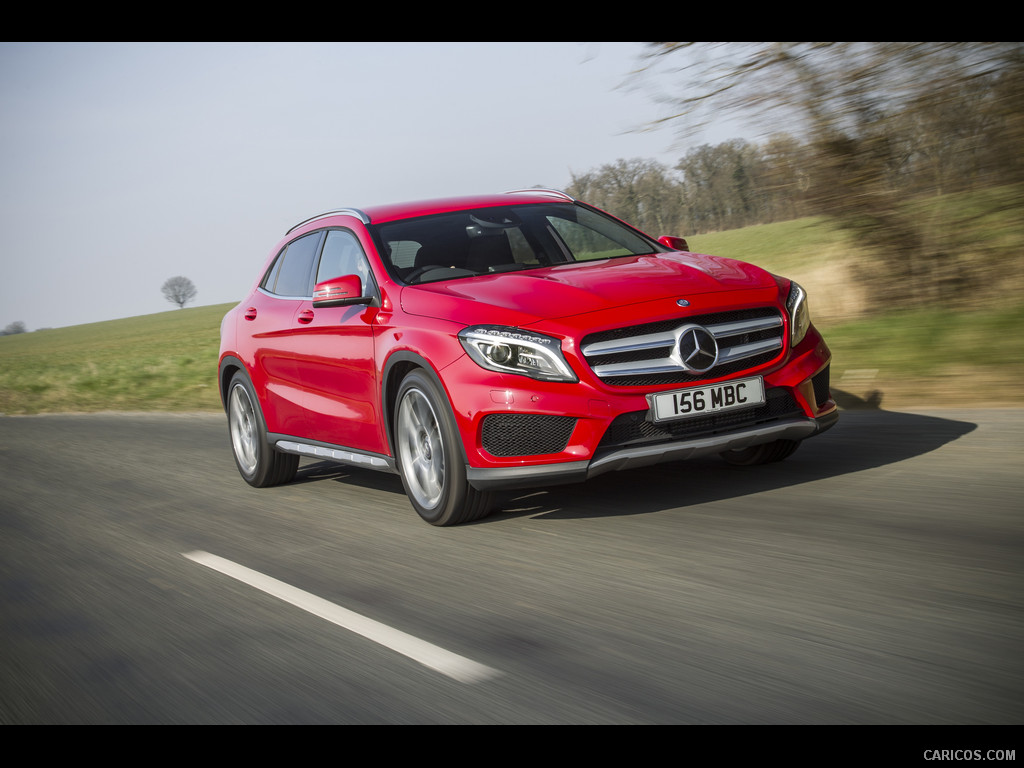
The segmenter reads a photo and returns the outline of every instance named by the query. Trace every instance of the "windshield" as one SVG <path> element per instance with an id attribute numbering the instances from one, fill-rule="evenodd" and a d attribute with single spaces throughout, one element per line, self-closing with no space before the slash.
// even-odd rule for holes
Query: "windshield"
<path id="1" fill-rule="evenodd" d="M 387 266 L 393 276 L 407 283 L 413 284 L 582 261 L 646 254 L 665 250 L 662 246 L 611 218 L 588 208 L 566 204 L 545 204 L 487 208 L 434 215 L 382 224 L 376 230 Z"/>

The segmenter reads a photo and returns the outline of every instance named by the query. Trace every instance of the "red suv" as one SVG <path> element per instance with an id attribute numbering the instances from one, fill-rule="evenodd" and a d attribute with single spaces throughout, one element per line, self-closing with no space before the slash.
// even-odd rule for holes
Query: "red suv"
<path id="1" fill-rule="evenodd" d="M 251 292 L 222 322 L 219 379 L 235 460 L 245 481 L 260 488 L 293 479 L 301 456 L 398 473 L 414 508 L 429 523 L 449 526 L 485 516 L 493 491 L 579 481 L 610 471 L 713 454 L 742 465 L 782 460 L 807 438 L 833 426 L 839 414 L 829 392 L 829 349 L 810 321 L 805 293 L 796 283 L 743 262 L 690 252 L 682 238 L 653 238 L 601 211 L 553 190 L 527 190 L 496 195 L 332 211 L 300 223 L 274 248 Z"/>

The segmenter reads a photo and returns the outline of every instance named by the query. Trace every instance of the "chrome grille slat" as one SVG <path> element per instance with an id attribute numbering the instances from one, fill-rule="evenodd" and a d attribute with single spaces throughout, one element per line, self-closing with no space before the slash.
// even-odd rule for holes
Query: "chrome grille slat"
<path id="1" fill-rule="evenodd" d="M 609 383 L 620 385 L 651 383 L 687 382 L 735 373 L 748 360 L 750 365 L 761 365 L 784 348 L 784 322 L 781 313 L 772 307 L 748 312 L 724 313 L 679 318 L 671 325 L 664 323 L 595 334 L 582 341 L 581 352 L 596 375 Z M 719 349 L 718 361 L 713 369 L 699 375 L 693 374 L 684 367 L 676 352 L 677 340 L 686 327 L 700 325 L 713 335 Z M 643 381 L 642 377 L 659 377 L 656 381 Z"/>
<path id="2" fill-rule="evenodd" d="M 747 333 L 756 331 L 769 329 L 782 326 L 782 319 L 780 315 L 773 317 L 768 317 L 747 321 L 735 321 L 710 325 L 705 327 L 717 337 L 725 337 L 742 333 Z"/>
<path id="3" fill-rule="evenodd" d="M 779 339 L 773 339 L 730 347 L 720 351 L 719 358 L 719 363 L 725 363 L 756 356 L 762 353 L 776 349 L 781 349 L 783 340 Z"/>
<path id="4" fill-rule="evenodd" d="M 618 376 L 657 374 L 682 370 L 678 364 L 668 358 L 645 365 L 639 365 L 635 363 L 617 363 L 593 366 L 594 373 L 601 378 L 606 378 Z"/>
<path id="5" fill-rule="evenodd" d="M 663 347 L 670 347 L 675 344 L 675 336 L 674 332 L 667 332 L 634 337 L 626 340 L 618 340 L 599 342 L 585 345 L 581 350 L 584 355 L 588 357 L 596 355 L 614 354 Z"/>

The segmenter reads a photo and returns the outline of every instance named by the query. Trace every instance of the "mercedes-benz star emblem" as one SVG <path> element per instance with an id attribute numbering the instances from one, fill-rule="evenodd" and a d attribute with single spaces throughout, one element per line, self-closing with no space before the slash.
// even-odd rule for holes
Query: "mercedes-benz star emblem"
<path id="1" fill-rule="evenodd" d="M 719 352 L 717 343 L 710 331 L 700 326 L 688 326 L 683 329 L 678 341 L 678 350 L 680 361 L 685 369 L 692 373 L 703 373 L 714 367 L 717 362 Z"/>

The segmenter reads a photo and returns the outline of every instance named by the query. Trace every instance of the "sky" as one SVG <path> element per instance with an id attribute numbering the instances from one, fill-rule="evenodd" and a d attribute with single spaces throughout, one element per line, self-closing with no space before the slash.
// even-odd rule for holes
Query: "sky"
<path id="1" fill-rule="evenodd" d="M 330 209 L 537 186 L 565 188 L 573 176 L 621 159 L 648 158 L 672 166 L 685 152 L 668 129 L 642 130 L 662 115 L 663 106 L 629 74 L 640 65 L 644 44 L 626 42 L 362 43 L 0 43 L 0 267 L 0 329 L 19 320 L 30 331 L 175 310 L 160 291 L 166 278 L 183 274 L 199 289 L 193 306 L 242 301 L 274 245 L 299 221 Z"/>

